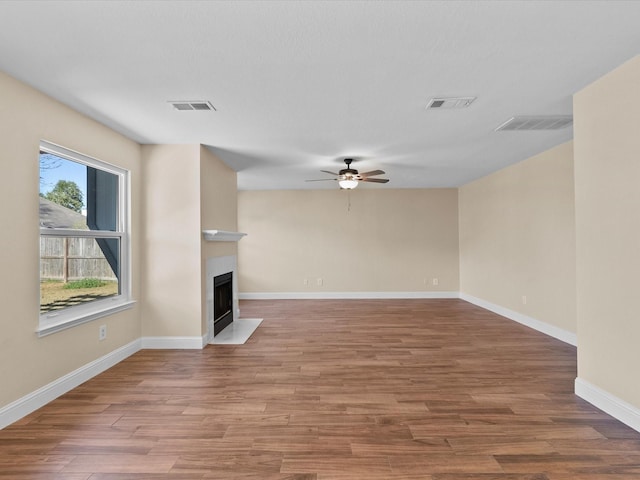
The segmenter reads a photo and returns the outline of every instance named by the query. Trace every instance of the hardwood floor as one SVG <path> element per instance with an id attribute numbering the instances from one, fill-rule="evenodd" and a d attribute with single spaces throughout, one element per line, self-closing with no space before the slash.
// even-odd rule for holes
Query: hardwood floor
<path id="1" fill-rule="evenodd" d="M 0 479 L 86 480 L 161 479 L 186 480 L 222 479 L 267 480 L 384 480 L 591 480 L 640 479 L 640 435 L 572 394 L 576 370 L 575 348 L 460 300 L 307 300 L 303 301 L 245 301 L 240 304 L 244 316 L 266 319 L 244 346 L 209 345 L 202 351 L 144 350 L 0 432 Z"/>

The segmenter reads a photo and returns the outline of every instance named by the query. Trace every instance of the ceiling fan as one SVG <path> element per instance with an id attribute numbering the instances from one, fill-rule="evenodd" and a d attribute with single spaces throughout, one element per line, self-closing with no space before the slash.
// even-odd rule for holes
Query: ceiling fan
<path id="1" fill-rule="evenodd" d="M 321 172 L 335 176 L 335 178 L 331 178 L 308 180 L 306 181 L 316 181 L 337 180 L 341 189 L 355 189 L 360 181 L 364 182 L 385 183 L 389 182 L 389 179 L 375 178 L 370 178 L 374 176 L 385 174 L 385 172 L 381 170 L 376 170 L 363 173 L 359 173 L 357 169 L 352 169 L 350 165 L 354 161 L 350 158 L 343 159 L 347 167 L 348 168 L 342 169 L 337 173 L 336 173 L 325 170 L 321 170 Z"/>

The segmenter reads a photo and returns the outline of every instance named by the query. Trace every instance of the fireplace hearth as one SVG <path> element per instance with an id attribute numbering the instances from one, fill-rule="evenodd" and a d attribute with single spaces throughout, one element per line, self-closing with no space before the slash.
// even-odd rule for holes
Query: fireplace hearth
<path id="1" fill-rule="evenodd" d="M 213 282 L 213 323 L 214 336 L 221 332 L 225 328 L 232 323 L 234 318 L 233 311 L 233 273 L 229 272 L 214 277 Z"/>

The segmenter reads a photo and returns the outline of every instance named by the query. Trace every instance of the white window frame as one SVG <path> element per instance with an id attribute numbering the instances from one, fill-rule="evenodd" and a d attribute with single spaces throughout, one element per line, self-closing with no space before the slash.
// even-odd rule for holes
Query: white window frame
<path id="1" fill-rule="evenodd" d="M 113 174 L 118 177 L 118 215 L 116 231 L 40 228 L 40 236 L 51 237 L 119 238 L 120 242 L 120 256 L 119 260 L 120 278 L 120 294 L 107 298 L 40 314 L 37 333 L 40 337 L 73 327 L 132 307 L 135 303 L 131 297 L 130 206 L 130 178 L 129 171 L 83 154 L 44 140 L 40 142 L 40 151 L 53 154 L 59 157 Z"/>

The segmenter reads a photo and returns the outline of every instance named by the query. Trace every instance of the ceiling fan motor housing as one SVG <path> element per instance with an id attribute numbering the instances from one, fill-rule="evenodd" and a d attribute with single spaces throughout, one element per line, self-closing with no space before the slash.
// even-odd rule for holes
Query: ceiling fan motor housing
<path id="1" fill-rule="evenodd" d="M 350 176 L 354 176 L 358 175 L 358 171 L 354 169 L 346 168 L 348 169 L 343 169 L 339 171 L 339 175 Z"/>
<path id="2" fill-rule="evenodd" d="M 350 168 L 350 164 L 351 164 L 353 160 L 351 159 L 345 159 L 344 162 L 346 163 L 347 167 L 346 169 L 343 169 L 339 171 L 339 175 L 347 177 L 351 177 L 359 175 L 358 174 L 358 170 Z"/>

